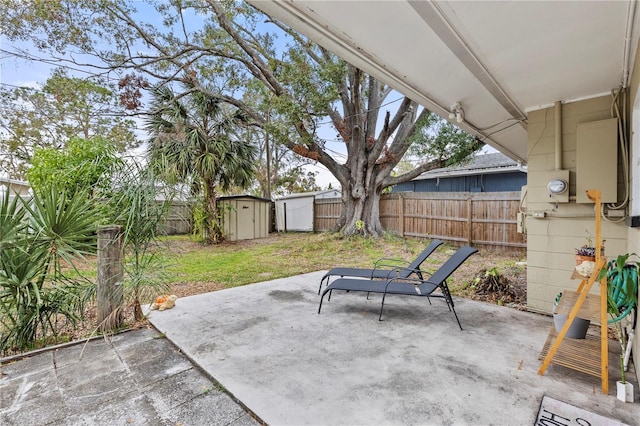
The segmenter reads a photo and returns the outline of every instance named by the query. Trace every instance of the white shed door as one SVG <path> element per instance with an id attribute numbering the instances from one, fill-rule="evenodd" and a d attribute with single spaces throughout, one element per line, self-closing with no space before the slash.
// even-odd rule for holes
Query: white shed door
<path id="1" fill-rule="evenodd" d="M 247 201 L 239 201 L 237 205 L 238 206 L 237 217 L 238 222 L 237 225 L 237 240 L 251 239 L 255 238 L 254 226 L 255 227 L 254 203 Z"/>

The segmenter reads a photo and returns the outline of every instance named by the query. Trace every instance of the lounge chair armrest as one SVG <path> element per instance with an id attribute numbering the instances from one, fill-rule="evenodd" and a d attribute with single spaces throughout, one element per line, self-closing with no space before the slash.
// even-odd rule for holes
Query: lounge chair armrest
<path id="1" fill-rule="evenodd" d="M 413 285 L 416 287 L 420 287 L 424 284 L 428 284 L 434 288 L 432 289 L 447 287 L 440 284 L 438 284 L 427 279 L 417 277 L 408 277 L 404 278 L 395 276 L 393 277 L 388 277 L 385 287 L 385 293 L 387 293 L 388 287 L 393 283 L 399 283 L 409 285 Z M 418 270 L 414 270 L 414 272 L 418 272 Z M 418 294 L 421 291 L 417 290 Z M 428 292 L 431 293 L 431 291 Z"/>
<path id="2" fill-rule="evenodd" d="M 409 285 L 418 285 L 423 283 L 427 281 L 424 280 L 417 277 L 406 277 L 390 276 L 392 277 L 388 277 L 387 282 L 385 288 L 389 285 L 393 283 L 400 283 Z M 418 270 L 412 270 L 410 271 L 418 272 Z"/>
<path id="3" fill-rule="evenodd" d="M 390 269 L 383 268 L 372 270 L 372 278 L 375 274 L 375 271 L 386 271 L 386 276 L 385 278 L 389 279 L 396 278 L 403 272 L 407 272 L 407 276 L 412 274 L 416 274 L 419 278 L 423 272 L 419 268 L 415 269 L 408 268 L 391 265 L 380 265 L 385 266 Z M 382 278 L 379 275 L 378 278 Z"/>
<path id="4" fill-rule="evenodd" d="M 392 258 L 379 258 L 374 264 L 374 269 L 376 269 L 382 267 L 395 267 L 401 265 L 408 265 L 411 263 L 402 259 Z"/>
<path id="5" fill-rule="evenodd" d="M 419 268 L 412 269 L 391 264 L 380 264 L 372 270 L 372 278 L 377 270 L 387 270 L 390 272 L 386 274 L 386 278 L 390 278 L 398 276 L 402 272 L 408 272 L 406 275 L 408 276 L 414 274 L 418 277 L 422 279 L 431 275 L 432 274 Z"/>

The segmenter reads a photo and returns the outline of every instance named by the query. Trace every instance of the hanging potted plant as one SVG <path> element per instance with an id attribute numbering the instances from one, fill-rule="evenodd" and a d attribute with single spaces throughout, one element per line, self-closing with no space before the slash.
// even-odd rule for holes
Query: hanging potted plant
<path id="1" fill-rule="evenodd" d="M 630 314 L 632 310 L 637 308 L 638 272 L 640 261 L 636 260 L 630 260 L 630 256 L 638 259 L 636 253 L 619 255 L 615 260 L 608 262 L 607 267 L 600 272 L 599 280 L 607 276 L 607 312 L 610 317 L 608 323 L 614 325 L 621 348 L 620 361 L 621 380 L 617 382 L 617 399 L 626 402 L 634 402 L 634 397 L 633 385 L 625 380 L 625 374 L 627 357 L 630 352 L 634 330 L 626 333 L 621 321 Z"/>

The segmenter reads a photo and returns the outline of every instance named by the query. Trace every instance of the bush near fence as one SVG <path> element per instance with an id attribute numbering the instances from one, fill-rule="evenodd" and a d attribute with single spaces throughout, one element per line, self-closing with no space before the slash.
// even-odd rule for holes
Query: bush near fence
<path id="1" fill-rule="evenodd" d="M 424 238 L 436 238 L 461 244 L 471 244 L 475 246 L 510 251 L 526 251 L 526 236 L 517 232 L 517 215 L 520 203 L 520 192 L 471 193 L 463 192 L 439 193 L 399 192 L 383 195 L 380 204 L 380 217 L 382 225 L 385 229 L 401 236 Z M 340 199 L 316 199 L 314 207 L 314 231 L 328 231 L 334 228 L 340 215 L 342 207 Z"/>

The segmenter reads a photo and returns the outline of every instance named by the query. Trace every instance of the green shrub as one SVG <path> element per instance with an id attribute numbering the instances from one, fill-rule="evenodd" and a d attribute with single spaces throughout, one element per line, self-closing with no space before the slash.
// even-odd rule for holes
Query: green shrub
<path id="1" fill-rule="evenodd" d="M 0 353 L 15 349 L 22 350 L 32 348 L 39 337 L 57 336 L 58 324 L 61 319 L 75 323 L 82 315 L 92 284 L 75 274 L 76 278 L 68 278 L 63 272 L 63 267 L 72 266 L 76 260 L 95 250 L 95 227 L 96 219 L 86 194 L 78 193 L 71 198 L 64 193 L 51 190 L 27 200 L 17 197 L 11 203 L 6 195 L 0 202 L 0 288 Z"/>

